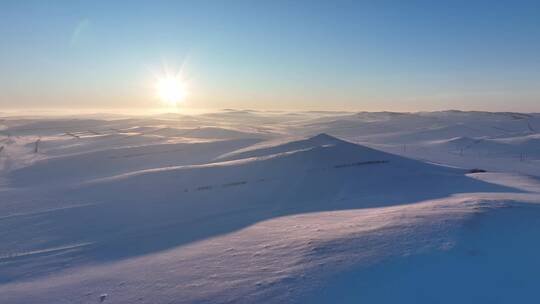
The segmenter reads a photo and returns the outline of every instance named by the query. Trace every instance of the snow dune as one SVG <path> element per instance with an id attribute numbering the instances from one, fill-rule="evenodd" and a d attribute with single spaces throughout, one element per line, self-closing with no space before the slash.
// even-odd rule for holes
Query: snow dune
<path id="1" fill-rule="evenodd" d="M 240 231 L 168 250 L 107 264 L 64 270 L 50 276 L 26 282 L 11 282 L 0 287 L 4 298 L 9 303 L 37 303 L 61 300 L 67 303 L 94 303 L 99 295 L 107 292 L 111 301 L 123 303 L 196 303 L 203 302 L 222 303 L 237 302 L 244 303 L 263 302 L 274 303 L 291 302 L 326 303 L 336 301 L 343 303 L 356 303 L 360 300 L 390 303 L 394 301 L 454 303 L 458 301 L 468 303 L 487 302 L 502 303 L 512 299 L 528 300 L 536 294 L 534 282 L 539 265 L 536 257 L 540 248 L 535 236 L 540 224 L 538 217 L 540 210 L 537 206 L 514 203 L 508 197 L 505 203 L 480 196 L 438 200 L 402 206 L 316 213 L 288 216 L 261 222 Z M 511 259 L 517 252 L 521 253 L 519 259 Z M 458 293 L 449 284 L 463 291 Z"/>

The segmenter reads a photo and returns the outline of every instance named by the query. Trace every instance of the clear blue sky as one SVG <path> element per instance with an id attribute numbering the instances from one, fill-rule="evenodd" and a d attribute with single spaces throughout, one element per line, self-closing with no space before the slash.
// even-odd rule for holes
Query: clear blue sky
<path id="1" fill-rule="evenodd" d="M 540 111 L 540 1 L 232 1 L 3 1 L 0 6 L 0 108 L 143 108 L 160 106 L 154 91 L 155 76 L 166 69 L 181 69 L 190 89 L 183 108 L 210 108 L 391 110 L 480 109 L 491 110 Z"/>

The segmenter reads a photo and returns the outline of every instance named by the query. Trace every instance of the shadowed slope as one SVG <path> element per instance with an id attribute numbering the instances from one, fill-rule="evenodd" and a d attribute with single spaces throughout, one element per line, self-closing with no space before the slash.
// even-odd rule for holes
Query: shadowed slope
<path id="1" fill-rule="evenodd" d="M 304 141 L 290 143 L 256 152 L 257 157 L 211 164 L 169 167 L 139 171 L 96 180 L 61 194 L 61 199 L 69 203 L 64 207 L 8 217 L 0 220 L 0 230 L 3 241 L 0 247 L 1 252 L 21 256 L 8 268 L 18 269 L 40 265 L 46 272 L 59 266 L 58 261 L 76 259 L 83 262 L 95 260 L 112 260 L 159 251 L 233 231 L 270 218 L 299 213 L 396 205 L 443 197 L 457 193 L 513 190 L 467 177 L 462 170 L 423 163 L 353 144 L 325 135 L 320 135 Z M 17 279 L 21 272 L 13 272 L 5 280 Z M 70 203 L 83 200 L 90 203 L 79 206 Z M 19 255 L 23 252 L 43 252 L 38 255 Z M 37 241 L 20 243 L 21 238 Z M 54 194 L 49 194 L 47 199 L 54 199 Z M 8 234 L 16 229 L 17 235 Z M 54 248 L 68 248 L 59 251 Z"/>

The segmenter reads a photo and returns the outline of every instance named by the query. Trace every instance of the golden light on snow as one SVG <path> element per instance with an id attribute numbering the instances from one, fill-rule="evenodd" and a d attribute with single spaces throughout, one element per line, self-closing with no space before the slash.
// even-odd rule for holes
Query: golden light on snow
<path id="1" fill-rule="evenodd" d="M 173 77 L 169 76 L 162 78 L 158 79 L 156 85 L 157 94 L 161 101 L 168 105 L 175 106 L 185 100 L 187 93 L 185 85 L 182 80 L 178 77 Z"/>

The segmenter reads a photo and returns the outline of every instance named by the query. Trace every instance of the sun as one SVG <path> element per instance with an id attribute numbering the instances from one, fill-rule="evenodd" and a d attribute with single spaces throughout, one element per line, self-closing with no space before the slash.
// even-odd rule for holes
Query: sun
<path id="1" fill-rule="evenodd" d="M 187 93 L 185 85 L 180 78 L 176 77 L 166 77 L 157 80 L 156 86 L 157 94 L 161 101 L 169 105 L 175 106 L 185 100 Z"/>

